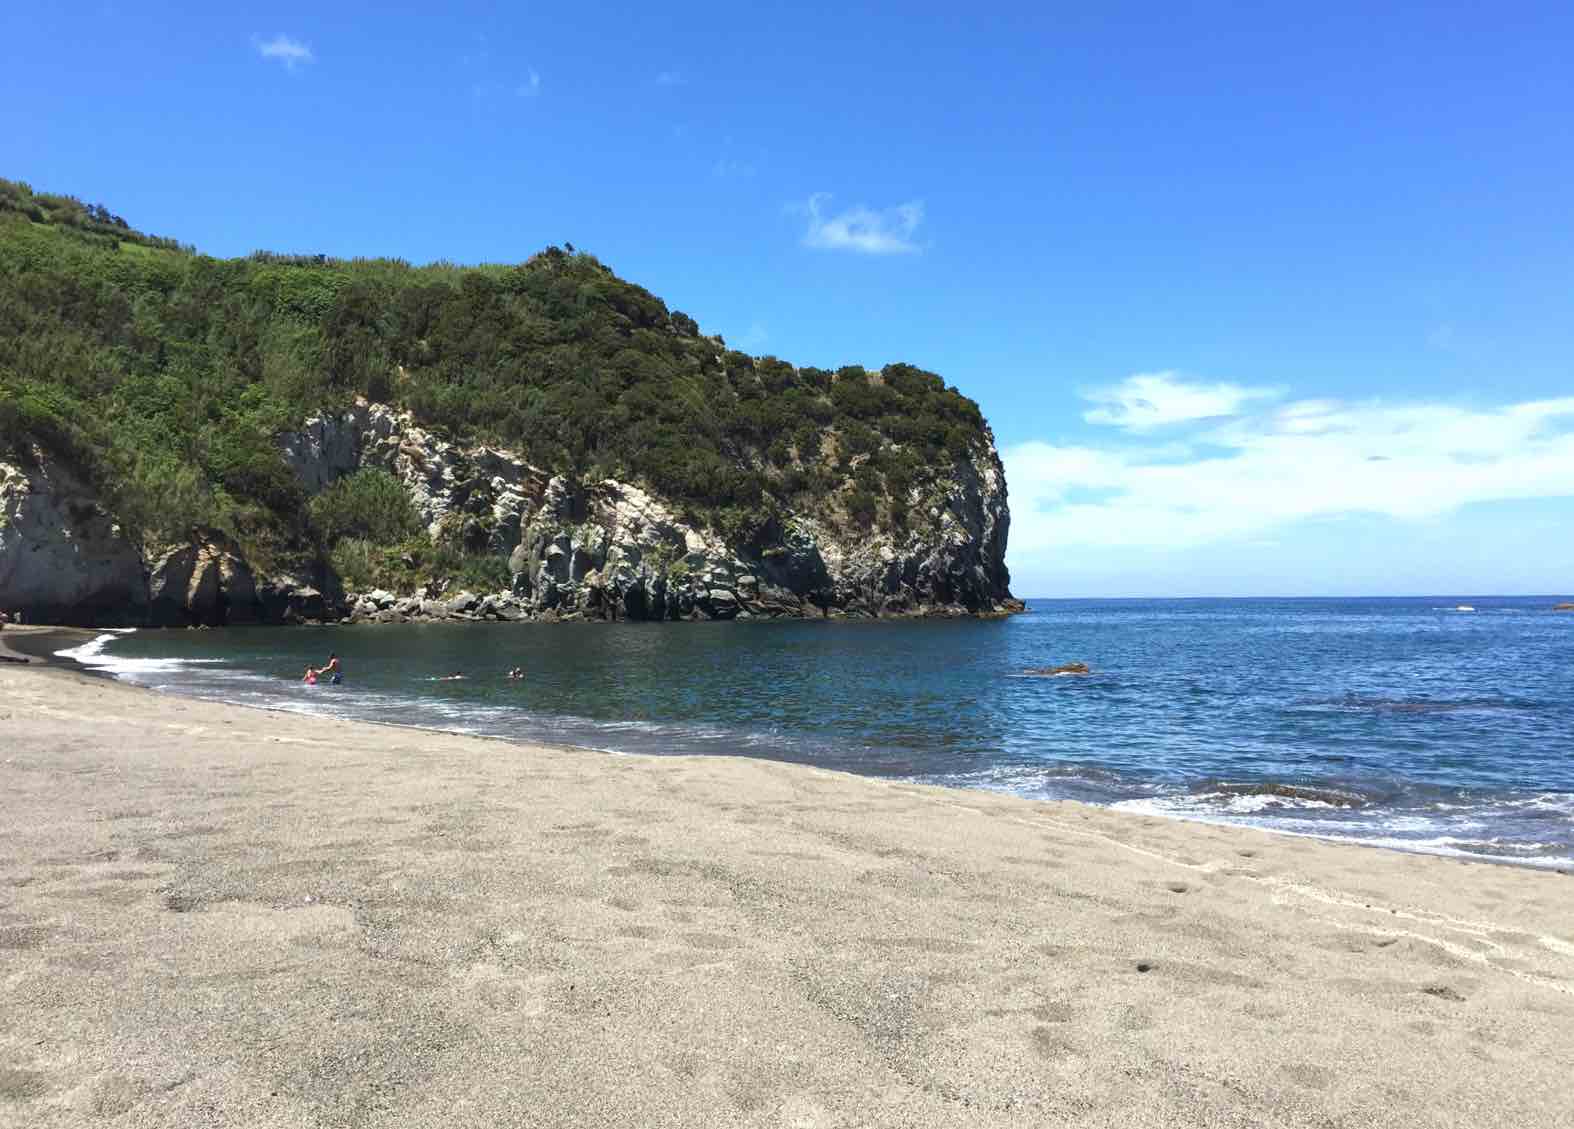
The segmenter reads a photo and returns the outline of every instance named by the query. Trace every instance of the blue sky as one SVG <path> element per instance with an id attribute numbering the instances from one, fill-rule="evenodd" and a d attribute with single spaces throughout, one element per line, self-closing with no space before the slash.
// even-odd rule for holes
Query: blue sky
<path id="1" fill-rule="evenodd" d="M 1574 15 L 1567 5 L 1268 5 L 1247 14 L 1218 5 L 1035 5 L 977 13 L 931 7 L 480 5 L 137 5 L 6 5 L 0 27 L 0 174 L 107 204 L 139 226 L 223 256 L 265 249 L 466 261 L 520 260 L 549 243 L 573 241 L 745 350 L 823 366 L 905 360 L 937 371 L 981 403 L 1006 457 L 1014 521 L 1010 560 L 1021 595 L 1130 595 L 1565 592 L 1574 587 Z"/>

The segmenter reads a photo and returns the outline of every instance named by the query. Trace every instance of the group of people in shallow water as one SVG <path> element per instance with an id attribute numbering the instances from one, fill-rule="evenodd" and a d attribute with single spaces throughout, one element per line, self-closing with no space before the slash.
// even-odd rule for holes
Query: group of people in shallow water
<path id="1" fill-rule="evenodd" d="M 330 684 L 337 685 L 342 682 L 342 669 L 336 653 L 331 653 L 328 662 L 318 669 L 307 665 L 302 681 L 310 686 L 318 683 L 319 679 L 326 678 Z"/>
<path id="2" fill-rule="evenodd" d="M 336 685 L 342 683 L 342 667 L 336 653 L 331 653 L 328 662 L 321 667 L 306 666 L 302 682 L 308 685 L 316 685 L 320 680 L 325 679 L 331 684 Z M 510 680 L 521 680 L 525 678 L 525 672 L 521 666 L 509 669 L 506 677 Z M 456 670 L 449 675 L 436 677 L 435 681 L 448 681 L 463 680 L 465 676 L 462 671 Z"/>
<path id="3" fill-rule="evenodd" d="M 435 681 L 447 681 L 462 680 L 466 677 L 462 671 L 457 670 L 448 675 L 436 677 Z M 523 668 L 516 667 L 510 669 L 507 673 L 506 677 L 510 680 L 521 680 L 526 676 Z"/>

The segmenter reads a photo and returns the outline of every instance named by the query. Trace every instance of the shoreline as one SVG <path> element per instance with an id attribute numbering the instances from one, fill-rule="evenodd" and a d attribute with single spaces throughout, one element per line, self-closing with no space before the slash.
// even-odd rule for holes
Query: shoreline
<path id="1" fill-rule="evenodd" d="M 853 770 L 813 766 L 861 779 L 882 780 L 942 787 L 952 791 L 1012 796 L 1030 803 L 1049 804 L 1071 802 L 1129 817 L 1159 819 L 1183 824 L 1254 830 L 1273 835 L 1372 850 L 1561 874 L 1574 875 L 1574 862 L 1560 856 L 1543 860 L 1446 848 L 1414 846 L 1401 839 L 1331 834 L 1259 823 L 1239 822 L 1210 813 L 1192 814 L 1163 809 L 1133 810 L 1109 803 L 1030 796 L 1006 790 L 956 783 L 935 784 L 912 778 L 860 773 Z M 35 659 L 35 665 L 74 670 L 133 690 L 285 716 L 328 718 L 407 731 L 495 741 L 519 747 L 546 747 L 557 751 L 632 756 L 651 754 L 587 743 L 483 733 L 435 725 L 380 720 L 316 712 L 279 705 L 234 702 L 171 689 L 162 689 L 122 679 L 119 675 L 75 659 L 60 659 L 50 651 L 45 659 Z M 36 653 L 53 646 L 46 639 L 83 643 L 128 629 L 59 628 L 39 626 L 29 628 Z M 706 752 L 698 755 L 741 758 L 775 764 L 803 764 L 808 763 L 741 752 L 721 753 Z"/>
<path id="2" fill-rule="evenodd" d="M 75 641 L 85 643 L 103 633 L 97 629 L 47 625 L 23 625 L 6 625 L 0 632 L 0 657 L 14 661 L 21 666 L 46 666 L 59 667 L 64 665 L 53 652 L 65 648 L 57 645 Z M 91 672 L 86 666 L 73 660 L 66 660 L 85 673 Z"/>
<path id="3" fill-rule="evenodd" d="M 1560 873 L 1459 861 L 735 757 L 611 755 L 258 710 L 151 692 L 58 667 L 0 669 L 0 786 L 10 818 L 0 830 L 0 942 L 6 949 L 3 1124 L 66 1126 L 105 1110 L 133 1125 L 358 1123 L 370 1125 L 599 1124 L 743 1125 L 1368 1124 L 1400 1109 L 1417 1126 L 1557 1125 L 1565 1115 L 1574 1025 L 1574 888 Z"/>

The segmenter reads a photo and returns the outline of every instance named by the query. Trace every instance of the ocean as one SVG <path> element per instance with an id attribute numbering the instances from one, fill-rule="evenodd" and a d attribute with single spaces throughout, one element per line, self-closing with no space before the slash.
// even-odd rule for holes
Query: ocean
<path id="1" fill-rule="evenodd" d="M 1574 867 L 1574 614 L 1550 610 L 1557 597 L 1475 597 L 1381 599 L 1032 600 L 1027 614 L 1002 620 L 765 622 L 673 624 L 424 624 L 315 628 L 245 628 L 112 632 L 65 654 L 129 682 L 173 693 L 301 712 L 625 753 L 739 754 L 943 785 L 995 789 L 1037 799 L 1072 799 L 1155 815 L 1258 827 L 1416 851 L 1548 867 Z M 303 667 L 324 662 L 336 650 L 346 670 L 342 685 L 302 685 Z M 1041 678 L 1027 670 L 1072 661 L 1088 663 L 1090 674 Z"/>

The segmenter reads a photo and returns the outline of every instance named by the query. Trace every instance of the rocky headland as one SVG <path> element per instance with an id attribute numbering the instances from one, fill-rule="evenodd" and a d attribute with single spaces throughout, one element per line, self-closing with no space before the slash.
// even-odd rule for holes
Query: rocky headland
<path id="1" fill-rule="evenodd" d="M 0 179 L 0 607 L 32 621 L 87 625 L 198 625 L 424 618 L 670 620 L 792 616 L 989 615 L 1017 610 L 1004 561 L 1009 525 L 1005 475 L 979 406 L 937 375 L 907 364 L 825 370 L 742 353 L 585 252 L 551 246 L 522 263 L 467 266 L 264 253 L 223 261 L 136 230 L 104 208 Z"/>

